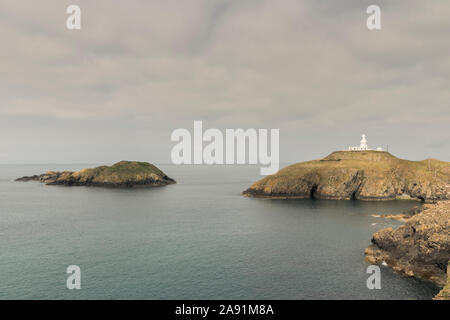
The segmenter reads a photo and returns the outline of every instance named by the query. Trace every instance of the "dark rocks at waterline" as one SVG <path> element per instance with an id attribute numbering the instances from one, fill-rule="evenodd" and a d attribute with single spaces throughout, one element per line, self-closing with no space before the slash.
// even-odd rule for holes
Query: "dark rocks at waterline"
<path id="1" fill-rule="evenodd" d="M 383 229 L 375 233 L 371 241 L 372 243 L 365 251 L 365 261 L 371 264 L 380 264 L 385 263 L 395 271 L 407 276 L 412 276 L 431 281 L 442 287 L 447 283 L 447 268 L 450 257 L 450 201 L 440 201 L 434 204 L 425 204 L 423 210 L 419 213 L 406 220 L 404 224 L 395 229 L 391 228 Z"/>

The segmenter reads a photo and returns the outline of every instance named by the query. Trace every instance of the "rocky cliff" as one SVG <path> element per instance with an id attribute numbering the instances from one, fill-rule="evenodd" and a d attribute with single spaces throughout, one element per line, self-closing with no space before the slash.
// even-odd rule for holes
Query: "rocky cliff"
<path id="1" fill-rule="evenodd" d="M 391 228 L 384 229 L 376 232 L 371 240 L 372 244 L 365 250 L 366 262 L 373 264 L 387 263 L 393 270 L 398 272 L 407 276 L 412 276 L 433 281 L 441 287 L 445 285 L 447 281 L 447 269 L 450 257 L 450 201 L 440 201 L 434 204 L 426 204 L 421 212 L 406 220 L 404 224 L 395 229 Z"/>
<path id="2" fill-rule="evenodd" d="M 447 268 L 447 283 L 442 290 L 438 293 L 434 299 L 437 300 L 450 300 L 450 261 L 449 264 Z"/>
<path id="3" fill-rule="evenodd" d="M 450 163 L 432 159 L 420 161 L 410 161 L 397 158 L 389 153 L 377 151 L 337 151 L 322 159 L 299 163 L 282 169 L 277 173 L 262 179 L 243 192 L 244 195 L 256 197 L 279 198 L 310 198 L 348 200 L 352 199 L 365 200 L 391 200 L 400 198 L 426 200 L 439 200 L 448 199 L 448 194 L 450 182 Z"/>
<path id="4" fill-rule="evenodd" d="M 177 183 L 154 165 L 144 162 L 121 161 L 111 166 L 101 166 L 96 168 L 86 169 L 76 172 L 67 171 L 61 172 L 50 171 L 44 174 L 24 177 L 16 179 L 16 181 L 38 181 L 50 185 L 81 186 L 125 187 L 123 188 L 140 187 L 164 186 L 170 184 Z"/>

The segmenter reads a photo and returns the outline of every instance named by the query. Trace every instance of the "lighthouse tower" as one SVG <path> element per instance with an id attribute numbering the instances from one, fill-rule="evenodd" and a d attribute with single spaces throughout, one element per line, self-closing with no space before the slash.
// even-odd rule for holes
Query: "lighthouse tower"
<path id="1" fill-rule="evenodd" d="M 362 134 L 362 137 L 359 146 L 352 146 L 348 147 L 348 150 L 351 151 L 364 151 L 373 150 L 368 146 L 368 142 L 367 137 L 365 134 Z M 376 151 L 383 151 L 383 148 L 378 147 L 377 146 Z"/>
<path id="2" fill-rule="evenodd" d="M 360 142 L 360 145 L 359 150 L 369 150 L 368 146 L 368 142 L 365 134 L 362 134 L 362 138 Z"/>

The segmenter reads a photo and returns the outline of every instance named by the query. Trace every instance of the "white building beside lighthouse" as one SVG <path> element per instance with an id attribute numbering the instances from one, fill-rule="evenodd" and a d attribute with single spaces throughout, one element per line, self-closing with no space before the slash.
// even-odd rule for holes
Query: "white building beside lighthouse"
<path id="1" fill-rule="evenodd" d="M 351 151 L 365 151 L 372 150 L 368 145 L 367 136 L 364 134 L 362 134 L 362 138 L 359 146 L 352 146 L 348 147 L 348 150 Z M 383 148 L 379 147 L 378 147 L 374 150 L 379 151 L 383 151 Z"/>

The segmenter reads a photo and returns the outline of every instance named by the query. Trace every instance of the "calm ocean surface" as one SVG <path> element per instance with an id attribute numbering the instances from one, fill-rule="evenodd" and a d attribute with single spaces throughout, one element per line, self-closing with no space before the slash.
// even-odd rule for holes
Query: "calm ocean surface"
<path id="1" fill-rule="evenodd" d="M 46 186 L 36 182 L 13 182 L 13 178 L 55 170 L 77 170 L 91 165 L 0 165 L 0 299 L 430 299 L 439 290 L 430 283 L 402 277 L 382 266 L 381 290 L 368 290 L 364 249 L 369 245 L 371 236 L 376 230 L 401 223 L 371 216 L 372 214 L 401 212 L 417 204 L 409 201 L 375 202 L 303 200 L 290 201 L 253 199 L 243 197 L 239 194 L 259 178 L 259 167 L 230 166 L 183 166 L 159 165 L 169 176 L 177 180 L 178 184 L 161 188 L 128 190 L 76 187 Z M 72 263 L 81 267 L 81 290 L 67 290 L 65 269 Z"/>

